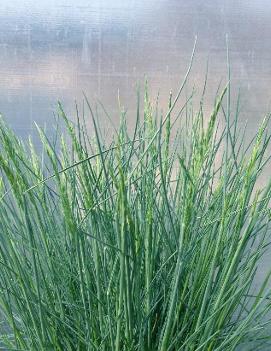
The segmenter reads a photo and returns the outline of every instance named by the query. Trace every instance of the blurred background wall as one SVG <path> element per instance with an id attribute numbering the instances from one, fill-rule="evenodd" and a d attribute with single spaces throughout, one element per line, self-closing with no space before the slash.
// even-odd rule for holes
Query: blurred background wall
<path id="1" fill-rule="evenodd" d="M 196 34 L 198 38 L 197 49 L 189 84 L 201 89 L 206 69 L 207 60 L 209 60 L 209 76 L 208 95 L 211 101 L 220 81 L 226 83 L 226 35 L 228 35 L 231 61 L 232 75 L 235 91 L 240 88 L 242 93 L 242 119 L 248 119 L 249 130 L 254 131 L 255 126 L 268 110 L 271 94 L 271 19 L 271 1 L 267 0 L 109 0 L 0 0 L 0 110 L 15 130 L 23 137 L 33 133 L 33 120 L 50 128 L 57 100 L 63 101 L 66 110 L 71 117 L 74 113 L 74 99 L 81 103 L 83 90 L 92 102 L 100 98 L 115 121 L 118 117 L 118 105 L 117 100 L 118 90 L 123 104 L 129 107 L 129 119 L 135 118 L 132 113 L 135 106 L 135 82 L 144 80 L 144 74 L 148 77 L 150 87 L 154 96 L 159 90 L 163 101 L 167 100 L 169 89 L 175 91 L 186 70 Z"/>

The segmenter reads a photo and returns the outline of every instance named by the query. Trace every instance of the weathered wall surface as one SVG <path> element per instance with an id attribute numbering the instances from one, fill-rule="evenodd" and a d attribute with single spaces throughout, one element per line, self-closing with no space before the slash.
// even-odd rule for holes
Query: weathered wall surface
<path id="1" fill-rule="evenodd" d="M 27 135 L 32 130 L 33 120 L 50 125 L 50 120 L 57 98 L 64 102 L 68 111 L 73 111 L 74 99 L 82 100 L 82 90 L 91 98 L 101 98 L 107 109 L 111 111 L 114 119 L 117 119 L 117 90 L 119 89 L 123 103 L 133 108 L 135 100 L 135 82 L 147 75 L 154 94 L 159 89 L 162 95 L 177 86 L 186 69 L 191 52 L 195 35 L 198 36 L 197 52 L 189 85 L 199 86 L 202 82 L 208 57 L 209 59 L 209 96 L 212 97 L 221 79 L 226 77 L 226 49 L 225 38 L 227 33 L 229 39 L 233 81 L 236 88 L 242 88 L 244 118 L 248 118 L 251 130 L 268 109 L 271 95 L 270 88 L 271 84 L 271 2 L 267 0 L 189 0 L 125 0 L 80 0 L 40 1 L 28 0 L 1 0 L 0 7 L 0 111 L 4 113 L 14 128 L 22 135 Z"/>

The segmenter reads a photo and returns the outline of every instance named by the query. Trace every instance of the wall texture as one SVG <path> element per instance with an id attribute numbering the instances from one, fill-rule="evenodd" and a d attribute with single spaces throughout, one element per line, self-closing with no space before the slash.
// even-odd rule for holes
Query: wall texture
<path id="1" fill-rule="evenodd" d="M 229 39 L 233 83 L 236 89 L 241 88 L 243 100 L 242 106 L 244 113 L 242 118 L 249 120 L 249 126 L 251 130 L 268 109 L 271 95 L 270 89 L 271 83 L 271 2 L 267 0 L 178 0 L 58 0 L 1 0 L 0 8 L 0 109 L 18 133 L 25 136 L 33 132 L 33 121 L 50 126 L 57 99 L 64 101 L 67 112 L 74 113 L 74 100 L 82 101 L 82 90 L 86 93 L 90 99 L 100 98 L 111 113 L 113 119 L 117 120 L 117 96 L 118 88 L 123 103 L 132 111 L 135 104 L 135 82 L 147 75 L 154 95 L 158 90 L 166 100 L 169 89 L 175 91 L 186 69 L 191 52 L 195 35 L 199 36 L 194 64 L 190 79 L 190 85 L 201 86 L 205 72 L 207 59 L 209 60 L 209 88 L 208 93 L 211 99 L 221 79 L 226 79 L 226 34 Z"/>

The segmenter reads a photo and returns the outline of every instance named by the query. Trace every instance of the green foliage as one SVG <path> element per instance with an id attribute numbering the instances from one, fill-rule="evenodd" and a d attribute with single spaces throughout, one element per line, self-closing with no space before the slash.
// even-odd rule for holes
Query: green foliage
<path id="1" fill-rule="evenodd" d="M 76 124 L 68 120 L 61 105 L 58 112 L 65 125 L 62 136 L 57 127 L 56 140 L 51 141 L 43 130 L 38 128 L 45 156 L 42 161 L 31 141 L 23 144 L 2 120 L 0 127 L 0 165 L 2 174 L 0 212 L 0 303 L 3 322 L 0 327 L 2 344 L 5 350 L 105 350 L 172 351 L 233 350 L 246 341 L 246 350 L 250 350 L 249 341 L 264 341 L 271 337 L 268 313 L 271 307 L 269 274 L 257 290 L 254 285 L 256 271 L 270 239 L 270 215 L 271 181 L 260 190 L 257 182 L 267 162 L 266 154 L 270 139 L 268 132 L 268 119 L 264 120 L 251 147 L 245 151 L 240 147 L 241 139 L 238 135 L 238 116 L 230 122 L 230 113 L 223 110 L 223 101 L 227 88 L 217 97 L 209 120 L 203 113 L 202 99 L 197 113 L 192 113 L 190 98 L 176 113 L 176 103 L 183 86 L 174 101 L 170 94 L 169 111 L 162 118 L 157 105 L 153 105 L 146 90 L 144 97 L 143 117 L 138 94 L 136 121 L 132 133 L 127 132 L 126 112 L 121 113 L 121 124 L 112 139 L 106 143 L 97 123 L 97 119 L 87 102 L 96 137 L 91 138 L 84 121 L 86 116 L 78 117 Z"/>

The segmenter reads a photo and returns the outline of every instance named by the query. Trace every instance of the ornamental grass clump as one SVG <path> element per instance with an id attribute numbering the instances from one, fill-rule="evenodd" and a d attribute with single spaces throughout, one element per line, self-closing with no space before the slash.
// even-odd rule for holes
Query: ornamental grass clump
<path id="1" fill-rule="evenodd" d="M 169 109 L 163 116 L 157 102 L 152 103 L 146 89 L 144 98 L 137 97 L 137 109 L 133 130 L 128 133 L 126 111 L 121 111 L 120 125 L 110 140 L 104 140 L 96 114 L 86 100 L 88 110 L 74 122 L 68 119 L 62 106 L 58 106 L 59 123 L 54 137 L 50 138 L 42 128 L 37 127 L 42 145 L 42 153 L 37 152 L 33 143 L 20 140 L 1 119 L 0 128 L 0 157 L 1 179 L 0 223 L 0 266 L 1 345 L 3 350 L 74 351 L 94 350 L 137 351 L 164 351 L 235 350 L 244 343 L 246 351 L 255 346 L 256 340 L 259 350 L 270 337 L 270 273 L 259 284 L 255 284 L 256 273 L 270 240 L 270 214 L 271 182 L 269 178 L 261 189 L 258 181 L 269 160 L 268 146 L 270 142 L 269 118 L 264 119 L 255 137 L 246 149 L 238 118 L 238 106 L 235 114 L 231 111 L 228 86 L 217 95 L 210 117 L 203 114 L 204 92 L 197 108 L 192 108 L 192 95 L 177 110 L 176 103 L 185 85 L 186 78 L 175 99 L 170 96 Z M 85 118 L 92 118 L 92 129 L 86 127 Z"/>

